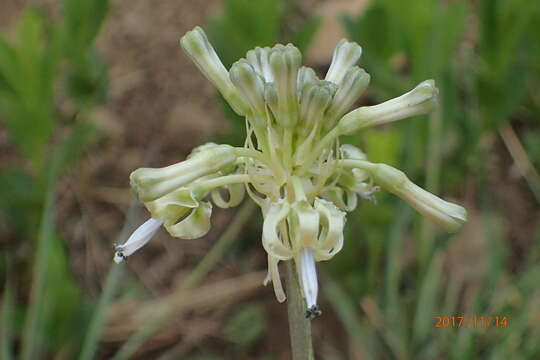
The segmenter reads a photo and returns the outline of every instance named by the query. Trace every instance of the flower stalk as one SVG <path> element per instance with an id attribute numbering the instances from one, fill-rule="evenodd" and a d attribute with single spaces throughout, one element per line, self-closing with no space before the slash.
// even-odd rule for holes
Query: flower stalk
<path id="1" fill-rule="evenodd" d="M 311 319 L 305 316 L 307 309 L 304 299 L 296 267 L 293 261 L 287 261 L 286 266 L 286 285 L 288 298 L 287 307 L 292 357 L 293 360 L 314 360 L 314 355 L 312 342 Z"/>

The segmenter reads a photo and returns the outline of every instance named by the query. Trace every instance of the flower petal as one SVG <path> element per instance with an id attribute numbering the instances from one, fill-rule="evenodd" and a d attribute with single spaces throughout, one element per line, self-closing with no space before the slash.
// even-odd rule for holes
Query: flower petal
<path id="1" fill-rule="evenodd" d="M 165 223 L 165 228 L 172 236 L 184 239 L 195 239 L 203 236 L 210 230 L 211 224 L 210 219 L 212 211 L 212 205 L 208 202 L 201 202 L 199 207 L 192 210 L 191 214 L 181 221 L 177 223 Z"/>
<path id="2" fill-rule="evenodd" d="M 292 243 L 293 249 L 297 249 L 301 247 L 312 247 L 316 245 L 319 229 L 319 213 L 310 205 L 308 201 L 303 200 L 295 203 L 292 207 L 292 210 L 290 214 L 290 230 L 292 238 Z"/>
<path id="3" fill-rule="evenodd" d="M 189 209 L 198 207 L 199 203 L 198 198 L 190 188 L 183 187 L 153 201 L 146 202 L 145 205 L 148 210 L 152 215 L 153 218 L 160 219 L 171 222 L 174 222 L 185 214 Z"/>
<path id="4" fill-rule="evenodd" d="M 314 250 L 317 261 L 328 260 L 341 250 L 343 246 L 343 230 L 345 222 L 345 212 L 340 210 L 331 202 L 321 199 L 315 199 L 314 206 L 319 213 L 322 228 L 317 245 Z"/>
<path id="5" fill-rule="evenodd" d="M 286 297 L 282 284 L 279 272 L 278 264 L 280 260 L 276 258 L 269 254 L 268 254 L 267 258 L 268 264 L 268 273 L 267 277 L 264 282 L 264 285 L 267 285 L 269 281 L 272 281 L 274 292 L 277 300 L 281 303 L 285 301 Z"/>
<path id="6" fill-rule="evenodd" d="M 280 235 L 279 226 L 286 218 L 289 213 L 290 207 L 286 201 L 281 201 L 279 202 L 270 204 L 264 218 L 262 239 L 263 245 L 267 253 L 280 260 L 289 260 L 293 254 L 293 250 L 282 242 Z"/>
<path id="7" fill-rule="evenodd" d="M 216 189 L 212 190 L 211 195 L 212 200 L 218 207 L 223 208 L 228 208 L 236 206 L 240 204 L 244 198 L 245 194 L 245 184 L 232 184 L 224 187 L 228 190 L 229 194 L 229 201 L 224 200 L 219 190 L 220 189 Z"/>
<path id="8" fill-rule="evenodd" d="M 343 188 L 334 186 L 325 190 L 322 194 L 323 198 L 333 202 L 337 206 L 341 209 L 348 212 L 352 211 L 356 208 L 358 201 L 357 196 L 354 192 L 347 190 L 346 192 Z M 344 195 L 347 198 L 344 201 Z"/>

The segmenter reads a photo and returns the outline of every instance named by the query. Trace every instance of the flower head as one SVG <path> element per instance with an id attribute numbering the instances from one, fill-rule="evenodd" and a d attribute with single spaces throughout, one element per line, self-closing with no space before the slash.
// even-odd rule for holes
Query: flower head
<path id="1" fill-rule="evenodd" d="M 239 205 L 246 193 L 260 206 L 263 215 L 262 244 L 268 255 L 268 275 L 265 283 L 272 282 L 277 299 L 281 302 L 286 299 L 278 269 L 279 261 L 295 261 L 308 312 L 306 316 L 313 317 L 321 313 L 317 306 L 318 288 L 316 262 L 329 260 L 343 248 L 346 212 L 354 210 L 359 199 L 375 200 L 374 195 L 381 187 L 405 200 L 420 213 L 441 225 L 449 231 L 456 231 L 466 220 L 466 209 L 443 200 L 415 185 L 400 171 L 384 164 L 371 163 L 360 149 L 348 144 L 339 145 L 339 138 L 376 125 L 384 124 L 431 111 L 437 102 L 437 90 L 433 80 L 424 81 L 406 94 L 378 105 L 361 107 L 346 113 L 368 85 L 371 76 L 356 65 L 363 51 L 358 44 L 344 40 L 336 46 L 329 71 L 323 80 L 319 79 L 313 69 L 301 66 L 301 53 L 291 44 L 252 49 L 227 72 L 201 28 L 197 27 L 181 38 L 181 46 L 206 77 L 213 83 L 235 111 L 247 119 L 245 146 L 236 148 L 228 145 L 207 144 L 195 149 L 185 161 L 159 169 L 137 169 L 131 175 L 132 188 L 151 213 L 151 218 L 132 234 L 126 243 L 116 247 L 115 261 L 121 261 L 147 243 L 162 224 L 172 236 L 189 239 L 202 236 L 209 231 L 212 203 L 223 208 Z M 220 189 L 227 189 L 230 195 L 228 201 L 222 198 Z"/>

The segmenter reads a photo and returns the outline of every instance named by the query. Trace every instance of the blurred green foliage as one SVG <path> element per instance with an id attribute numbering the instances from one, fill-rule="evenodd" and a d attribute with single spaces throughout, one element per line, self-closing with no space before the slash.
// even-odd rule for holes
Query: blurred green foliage
<path id="1" fill-rule="evenodd" d="M 93 307 L 85 298 L 71 274 L 64 242 L 55 228 L 57 183 L 63 173 L 74 164 L 86 147 L 96 136 L 97 130 L 88 118 L 91 107 L 103 101 L 107 85 L 106 66 L 94 47 L 94 42 L 107 12 L 108 0 L 88 1 L 64 0 L 62 6 L 64 11 L 61 21 L 55 22 L 38 9 L 27 9 L 22 16 L 12 42 L 0 35 L 0 118 L 8 130 L 9 139 L 19 151 L 12 156 L 13 160 L 0 164 L 0 215 L 16 233 L 22 244 L 27 243 L 22 249 L 26 253 L 23 261 L 13 257 L 12 249 L 4 248 L 0 259 L 2 282 L 6 284 L 3 315 L 2 328 L 2 358 L 9 359 L 15 356 L 12 338 L 21 339 L 18 354 L 21 359 L 46 358 L 47 354 L 60 353 L 70 357 L 77 354 L 85 333 L 81 324 L 87 323 Z M 14 289 L 29 279 L 31 288 L 28 303 L 24 307 L 12 301 Z"/>

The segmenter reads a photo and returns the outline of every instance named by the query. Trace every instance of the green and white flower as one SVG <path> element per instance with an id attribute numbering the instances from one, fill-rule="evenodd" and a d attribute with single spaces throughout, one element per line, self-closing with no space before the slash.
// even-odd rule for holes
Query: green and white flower
<path id="1" fill-rule="evenodd" d="M 197 27 L 182 37 L 180 42 L 183 49 L 238 114 L 246 118 L 246 138 L 244 147 L 210 144 L 197 147 L 185 161 L 159 169 L 137 169 L 131 175 L 132 188 L 150 212 L 151 218 L 132 234 L 126 243 L 116 247 L 115 261 L 120 262 L 146 244 L 162 224 L 172 236 L 189 239 L 204 236 L 210 228 L 212 204 L 224 208 L 238 205 L 247 193 L 260 207 L 264 218 L 262 244 L 268 255 L 268 275 L 265 283 L 272 282 L 277 299 L 281 302 L 286 299 L 278 269 L 279 261 L 295 261 L 308 311 L 306 316 L 313 317 L 320 313 L 317 304 L 318 288 L 316 262 L 329 260 L 343 248 L 343 231 L 347 213 L 355 208 L 359 199 L 375 201 L 374 194 L 382 188 L 400 197 L 423 215 L 431 219 L 449 231 L 456 231 L 467 219 L 465 208 L 441 199 L 415 185 L 402 172 L 387 165 L 371 163 L 360 149 L 348 144 L 340 145 L 338 138 L 367 128 L 430 112 L 437 104 L 437 91 L 433 80 L 424 81 L 406 94 L 378 105 L 348 110 L 369 84 L 370 76 L 356 65 L 363 51 L 358 44 L 343 40 L 336 47 L 330 68 L 324 79 L 319 79 L 313 69 L 301 66 L 301 52 L 291 44 L 252 49 L 227 71 L 201 28 Z M 224 200 L 219 192 L 224 189 L 230 192 L 229 200 Z"/>

